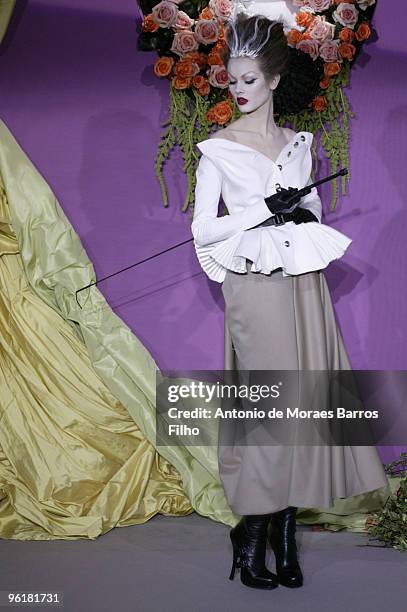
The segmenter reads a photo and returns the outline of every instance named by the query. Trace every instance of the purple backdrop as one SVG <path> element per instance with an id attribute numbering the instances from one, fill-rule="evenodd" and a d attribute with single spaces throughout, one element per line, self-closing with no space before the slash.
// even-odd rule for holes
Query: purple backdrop
<path id="1" fill-rule="evenodd" d="M 154 53 L 137 52 L 137 36 L 139 28 L 137 0 L 22 0 L 0 55 L 0 115 L 54 190 L 66 214 L 80 236 L 100 278 L 142 258 L 190 237 L 190 216 L 180 211 L 186 188 L 181 156 L 176 154 L 166 167 L 170 206 L 163 208 L 159 186 L 154 174 L 154 160 L 160 133 L 160 123 L 168 117 L 168 83 L 153 76 Z M 349 94 L 355 118 L 351 130 L 351 183 L 348 195 L 342 198 L 334 214 L 327 212 L 328 191 L 320 191 L 326 206 L 325 222 L 349 235 L 354 241 L 343 259 L 330 265 L 326 272 L 338 320 L 354 369 L 406 369 L 405 327 L 406 315 L 406 214 L 402 199 L 407 190 L 405 169 L 407 104 L 404 97 L 407 46 L 402 19 L 404 0 L 379 1 L 375 21 L 380 40 L 367 46 L 354 70 Z M 111 305 L 151 352 L 160 367 L 178 369 L 222 369 L 223 360 L 223 299 L 219 285 L 206 279 L 195 258 L 194 248 L 190 243 L 158 259 L 99 285 Z M 381 448 L 382 457 L 386 461 L 398 456 L 398 448 Z"/>

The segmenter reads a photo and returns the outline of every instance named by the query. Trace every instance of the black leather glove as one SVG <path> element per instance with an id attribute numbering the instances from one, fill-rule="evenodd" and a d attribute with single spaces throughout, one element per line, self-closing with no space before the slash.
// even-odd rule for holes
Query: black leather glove
<path id="1" fill-rule="evenodd" d="M 298 194 L 298 189 L 289 187 L 288 189 L 282 188 L 278 185 L 278 188 L 275 194 L 264 198 L 265 202 L 269 209 L 271 213 L 275 214 L 281 212 L 291 212 L 292 208 L 301 200 L 301 194 Z"/>
<path id="2" fill-rule="evenodd" d="M 292 214 L 294 223 L 299 224 L 309 222 L 318 221 L 317 217 L 308 209 L 303 208 L 299 206 L 294 209 L 294 211 L 290 214 Z"/>

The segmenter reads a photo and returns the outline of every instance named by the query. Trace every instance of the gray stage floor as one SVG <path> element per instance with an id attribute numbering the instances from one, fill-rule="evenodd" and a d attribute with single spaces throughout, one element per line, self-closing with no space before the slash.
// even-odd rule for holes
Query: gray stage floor
<path id="1" fill-rule="evenodd" d="M 314 532 L 308 527 L 299 526 L 297 538 L 305 580 L 303 588 L 291 590 L 281 586 L 267 593 L 242 586 L 238 573 L 233 582 L 228 580 L 232 556 L 228 527 L 194 514 L 187 517 L 175 518 L 157 516 L 144 525 L 115 529 L 96 540 L 21 542 L 0 540 L 0 590 L 63 591 L 65 612 L 121 611 L 164 612 L 271 611 L 313 611 L 317 609 L 332 612 L 340 611 L 399 612 L 406 611 L 407 554 L 395 550 L 362 546 L 370 541 L 366 535 L 347 532 Z M 268 550 L 268 566 L 274 569 L 272 552 Z M 53 607 L 36 607 L 50 611 Z"/>

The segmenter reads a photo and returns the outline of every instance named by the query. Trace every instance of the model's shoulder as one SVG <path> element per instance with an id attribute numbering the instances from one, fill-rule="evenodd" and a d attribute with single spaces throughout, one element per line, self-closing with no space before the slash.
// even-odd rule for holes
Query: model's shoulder
<path id="1" fill-rule="evenodd" d="M 290 140 L 294 138 L 297 134 L 297 132 L 296 132 L 290 128 L 284 128 L 284 132 L 288 140 Z"/>

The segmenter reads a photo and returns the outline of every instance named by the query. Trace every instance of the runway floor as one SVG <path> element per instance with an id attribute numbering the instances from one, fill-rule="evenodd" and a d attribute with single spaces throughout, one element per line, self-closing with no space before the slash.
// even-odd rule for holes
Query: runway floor
<path id="1" fill-rule="evenodd" d="M 242 586 L 238 573 L 233 582 L 228 580 L 232 557 L 228 527 L 194 514 L 178 518 L 157 516 L 144 525 L 115 529 L 96 540 L 25 542 L 0 540 L 0 591 L 63 591 L 64 612 L 133 612 L 159 612 L 276 611 L 281 612 L 322 610 L 332 612 L 340 611 L 401 612 L 406 609 L 407 554 L 390 548 L 368 547 L 364 545 L 375 543 L 365 535 L 348 532 L 316 532 L 307 527 L 297 526 L 297 540 L 304 577 L 304 587 L 291 590 L 282 586 L 269 592 Z M 273 552 L 268 549 L 268 567 L 274 569 Z M 35 607 L 49 611 L 53 607 Z"/>

